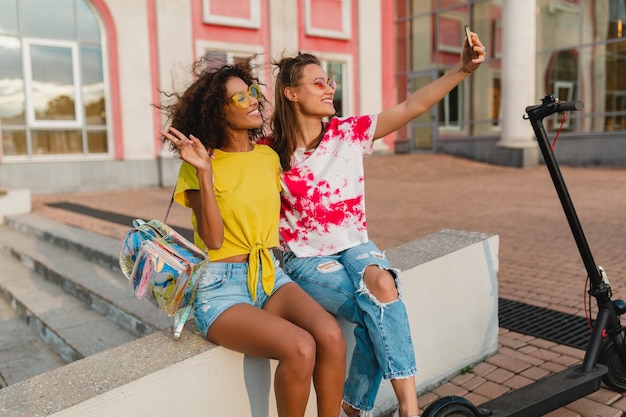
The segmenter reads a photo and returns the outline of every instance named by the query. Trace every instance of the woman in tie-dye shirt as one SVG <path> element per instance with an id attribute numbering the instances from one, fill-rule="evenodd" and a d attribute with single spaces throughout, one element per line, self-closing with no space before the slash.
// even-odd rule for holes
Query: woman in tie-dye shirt
<path id="1" fill-rule="evenodd" d="M 472 34 L 474 49 L 465 41 L 459 63 L 440 78 L 413 93 L 407 100 L 378 114 L 348 117 L 332 117 L 335 113 L 333 102 L 336 84 L 323 70 L 317 57 L 302 52 L 292 57 L 283 57 L 275 63 L 278 69 L 275 85 L 272 146 L 280 156 L 282 169 L 281 180 L 281 211 L 280 232 L 286 272 L 329 311 L 356 324 L 354 332 L 356 343 L 344 388 L 344 402 L 340 416 L 354 417 L 372 410 L 382 377 L 390 380 L 400 405 L 396 415 L 403 417 L 417 416 L 419 411 L 414 376 L 417 370 L 406 309 L 398 288 L 399 270 L 392 268 L 384 254 L 368 238 L 366 225 L 363 157 L 373 152 L 373 141 L 394 132 L 429 109 L 481 65 L 485 56 L 485 49 L 476 34 Z"/>

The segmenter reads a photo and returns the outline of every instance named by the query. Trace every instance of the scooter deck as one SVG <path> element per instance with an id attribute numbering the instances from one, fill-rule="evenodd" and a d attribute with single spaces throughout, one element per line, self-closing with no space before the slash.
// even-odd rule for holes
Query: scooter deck
<path id="1" fill-rule="evenodd" d="M 541 416 L 598 390 L 600 386 L 601 379 L 608 371 L 604 365 L 597 364 L 596 368 L 587 373 L 583 373 L 580 366 L 575 366 L 558 373 L 536 381 L 531 384 L 503 395 L 479 406 L 480 411 L 491 417 L 522 417 Z"/>

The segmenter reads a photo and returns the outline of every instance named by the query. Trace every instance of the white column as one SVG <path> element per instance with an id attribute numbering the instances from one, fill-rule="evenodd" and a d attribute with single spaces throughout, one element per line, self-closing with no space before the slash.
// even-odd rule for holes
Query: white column
<path id="1" fill-rule="evenodd" d="M 381 10 L 382 5 L 380 0 L 369 0 L 365 2 L 362 1 L 358 2 L 358 57 L 359 89 L 360 96 L 358 114 L 379 113 L 382 109 L 382 33 Z"/>
<path id="2" fill-rule="evenodd" d="M 539 103 L 539 99 L 536 95 L 536 0 L 503 0 L 502 37 L 502 90 L 501 111 L 502 123 L 501 138 L 497 145 L 506 148 L 536 148 L 537 146 L 532 129 L 529 122 L 523 118 L 527 106 Z"/>
<path id="3" fill-rule="evenodd" d="M 158 65 L 158 75 L 159 79 L 155 81 L 160 89 L 168 92 L 175 91 L 180 92 L 188 86 L 193 80 L 191 71 L 193 62 L 196 58 L 193 50 L 194 42 L 191 25 L 192 19 L 191 5 L 167 0 L 156 0 L 156 32 L 157 40 L 156 49 L 153 53 L 157 55 Z M 160 157 L 168 158 L 173 156 L 168 146 L 162 146 L 159 153 Z M 201 55 L 204 51 L 198 50 L 197 53 Z M 149 136 L 154 138 L 158 133 Z M 163 124 L 164 118 L 160 123 Z"/>
<path id="4" fill-rule="evenodd" d="M 149 160 L 154 159 L 155 152 L 154 125 L 154 112 L 150 105 L 153 101 L 152 93 L 155 87 L 152 83 L 150 52 L 148 10 L 144 2 L 129 2 L 125 0 L 112 0 L 106 2 L 111 15 L 117 36 L 120 106 L 122 128 L 124 155 L 124 160 Z M 108 71 L 108 67 L 104 67 L 104 71 Z"/>
<path id="5" fill-rule="evenodd" d="M 381 0 L 358 1 L 358 54 L 357 71 L 359 75 L 359 104 L 357 110 L 350 110 L 348 114 L 362 114 L 379 113 L 382 109 L 383 100 L 382 45 L 382 30 L 381 11 L 382 5 Z M 389 151 L 389 146 L 381 140 L 374 143 L 374 150 L 385 152 Z"/>
<path id="6" fill-rule="evenodd" d="M 298 2 L 290 0 L 269 0 L 269 19 L 270 41 L 270 56 L 266 58 L 277 59 L 283 52 L 288 55 L 292 55 L 298 51 L 299 46 L 298 41 L 299 37 L 298 26 Z"/>

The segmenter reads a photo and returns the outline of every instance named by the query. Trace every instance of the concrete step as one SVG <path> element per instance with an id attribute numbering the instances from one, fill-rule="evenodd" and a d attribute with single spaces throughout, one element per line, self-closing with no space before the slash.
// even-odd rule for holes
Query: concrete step
<path id="1" fill-rule="evenodd" d="M 0 389 L 44 373 L 62 366 L 66 363 L 57 353 L 42 340 L 38 336 L 24 319 L 18 316 L 17 312 L 13 310 L 8 302 L 0 296 Z"/>
<path id="2" fill-rule="evenodd" d="M 4 253 L 0 253 L 0 262 L 3 266 L 3 272 L 0 278 L 0 292 L 13 308 L 18 316 L 22 317 L 40 338 L 49 346 L 66 362 L 72 362 L 136 339 L 135 335 L 111 321 L 57 285 L 23 265 L 16 259 Z M 21 350 L 15 350 L 9 354 L 22 356 Z M 0 358 L 0 363 L 5 364 L 4 358 Z"/>
<path id="3" fill-rule="evenodd" d="M 127 279 L 120 273 L 118 261 L 120 241 L 34 215 L 28 214 L 5 217 L 5 225 L 0 225 L 0 389 L 57 368 L 71 362 L 112 348 L 159 330 L 173 327 L 173 319 L 160 312 L 146 300 L 139 300 L 133 293 Z"/>
<path id="4" fill-rule="evenodd" d="M 122 275 L 117 264 L 120 242 L 80 229 L 31 215 L 10 217 L 5 225 L 0 226 L 0 251 L 10 254 L 47 280 L 56 284 L 66 292 L 83 301 L 86 305 L 139 337 L 173 325 L 173 319 L 160 312 L 146 300 L 138 300 L 131 290 L 128 280 Z"/>
<path id="5" fill-rule="evenodd" d="M 6 226 L 35 236 L 58 247 L 69 250 L 75 254 L 85 259 L 99 264 L 115 271 L 119 271 L 118 259 L 121 241 L 105 236 L 95 234 L 86 230 L 55 221 L 48 218 L 30 214 L 6 216 L 5 221 Z"/>

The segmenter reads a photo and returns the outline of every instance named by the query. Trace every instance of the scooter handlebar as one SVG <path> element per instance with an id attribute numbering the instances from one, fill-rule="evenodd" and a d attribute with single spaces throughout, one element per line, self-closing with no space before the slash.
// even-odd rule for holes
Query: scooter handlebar
<path id="1" fill-rule="evenodd" d="M 556 103 L 557 107 L 556 113 L 557 112 L 574 111 L 578 111 L 583 109 L 585 104 L 581 101 L 577 100 L 575 101 L 570 101 L 558 102 Z"/>
<path id="2" fill-rule="evenodd" d="M 526 111 L 531 119 L 539 120 L 552 114 L 570 111 L 578 111 L 583 109 L 584 103 L 578 100 L 574 101 L 560 101 L 553 96 L 549 95 L 542 100 L 542 104 L 530 106 L 526 107 Z"/>

